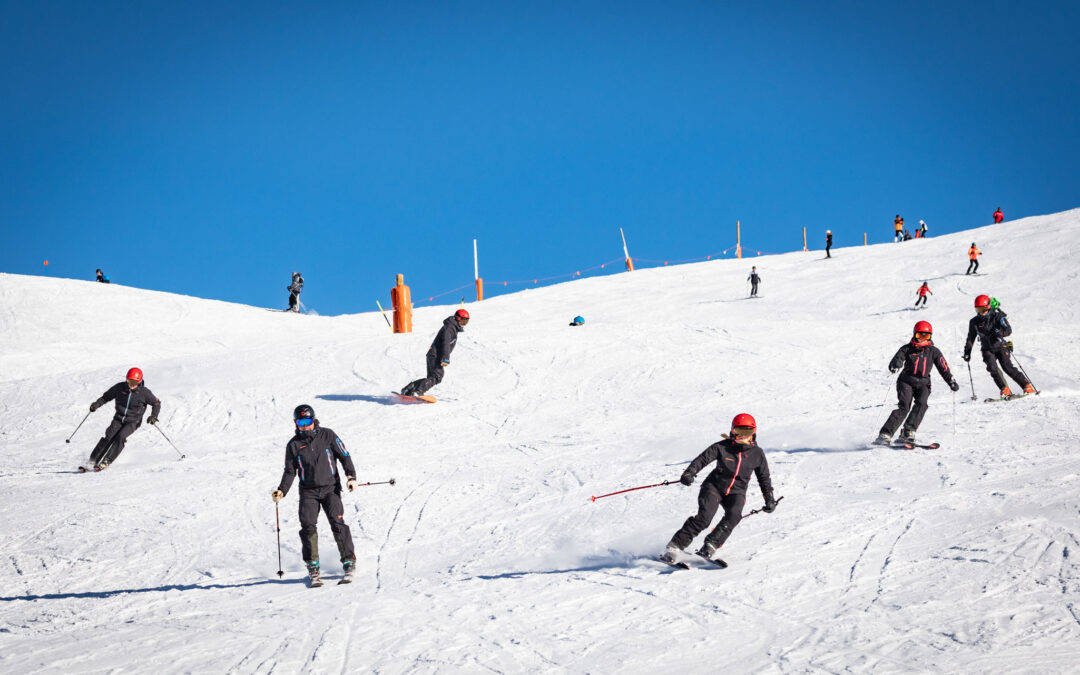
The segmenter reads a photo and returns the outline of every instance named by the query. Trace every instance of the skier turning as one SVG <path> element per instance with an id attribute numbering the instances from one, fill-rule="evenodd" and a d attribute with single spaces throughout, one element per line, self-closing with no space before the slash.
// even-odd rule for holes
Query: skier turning
<path id="1" fill-rule="evenodd" d="M 349 454 L 340 438 L 330 429 L 321 427 L 311 406 L 304 404 L 296 407 L 294 411 L 295 433 L 286 446 L 285 464 L 279 487 L 272 492 L 274 502 L 280 501 L 289 490 L 297 473 L 300 477 L 299 514 L 302 555 L 309 574 L 310 586 L 322 586 L 318 542 L 317 524 L 320 508 L 325 512 L 337 545 L 345 575 L 340 583 L 347 583 L 352 580 L 356 558 L 350 529 L 344 519 L 340 475 L 336 468 L 336 462 L 340 462 L 345 473 L 347 487 L 351 493 L 356 487 L 355 469 Z"/>
<path id="2" fill-rule="evenodd" d="M 931 364 L 955 393 L 959 388 L 941 352 L 932 342 L 932 325 L 925 320 L 915 324 L 912 339 L 900 348 L 889 363 L 889 371 L 895 373 L 903 369 L 896 383 L 898 404 L 881 429 L 874 444 L 887 445 L 891 443 L 893 435 L 903 420 L 903 429 L 900 436 L 901 441 L 911 443 L 926 411 L 931 388 Z"/>
<path id="3" fill-rule="evenodd" d="M 757 293 L 758 287 L 761 281 L 761 279 L 756 270 L 756 266 L 752 266 L 752 269 L 748 280 L 751 284 L 751 290 L 750 297 L 756 297 Z"/>
<path id="4" fill-rule="evenodd" d="M 463 332 L 470 319 L 468 311 L 460 308 L 455 314 L 445 319 L 442 327 L 436 336 L 426 355 L 427 365 L 427 376 L 409 383 L 400 391 L 403 396 L 420 396 L 443 380 L 444 368 L 449 365 L 449 358 L 455 346 L 458 333 Z"/>
<path id="5" fill-rule="evenodd" d="M 932 291 L 929 289 L 927 281 L 924 281 L 917 291 L 918 298 L 914 306 L 918 308 L 921 302 L 925 308 L 928 301 L 927 295 L 933 295 Z"/>
<path id="6" fill-rule="evenodd" d="M 697 554 L 710 559 L 725 542 L 741 519 L 750 475 L 755 474 L 765 502 L 763 512 L 772 513 L 776 507 L 768 464 L 763 450 L 756 442 L 757 423 L 751 415 L 742 412 L 733 418 L 729 437 L 712 444 L 690 463 L 680 480 L 683 485 L 691 486 L 698 472 L 715 460 L 716 466 L 704 481 L 698 495 L 698 512 L 686 520 L 682 527 L 673 535 L 661 558 L 669 563 L 676 564 L 678 554 L 689 545 L 698 534 L 709 526 L 719 508 L 723 507 L 724 515 L 717 527 L 708 534 Z"/>
<path id="7" fill-rule="evenodd" d="M 141 369 L 134 367 L 128 370 L 125 380 L 111 387 L 88 407 L 92 413 L 109 401 L 115 401 L 115 412 L 113 420 L 89 457 L 94 471 L 101 471 L 115 461 L 124 448 L 127 438 L 141 425 L 146 407 L 151 406 L 151 414 L 147 421 L 150 425 L 156 424 L 161 408 L 161 401 L 146 387 Z M 85 471 L 85 466 L 79 469 Z"/>
<path id="8" fill-rule="evenodd" d="M 1008 397 L 1013 395 L 1006 380 L 998 369 L 998 364 L 1015 381 L 1022 386 L 1024 393 L 1037 393 L 1028 379 L 1013 363 L 1010 356 L 1012 348 L 1011 342 L 1006 342 L 1005 338 L 1011 335 L 1012 330 L 1006 315 L 988 295 L 979 295 L 974 302 L 976 315 L 969 320 L 969 329 L 965 344 L 963 357 L 966 362 L 970 361 L 973 344 L 976 336 L 979 338 L 983 360 L 1002 397 Z"/>

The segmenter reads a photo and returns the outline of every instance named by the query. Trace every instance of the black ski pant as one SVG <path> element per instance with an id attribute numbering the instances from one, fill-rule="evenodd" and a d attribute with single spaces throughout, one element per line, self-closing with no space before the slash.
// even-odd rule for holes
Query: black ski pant
<path id="1" fill-rule="evenodd" d="M 976 259 L 971 259 L 966 274 L 971 274 L 977 272 L 979 265 L 979 261 Z"/>
<path id="2" fill-rule="evenodd" d="M 1007 386 L 1007 382 L 999 370 L 998 365 L 1015 381 L 1023 388 L 1030 382 L 1011 360 L 1010 353 L 1004 346 L 993 349 L 982 349 L 982 356 L 987 369 L 999 390 L 1003 390 Z"/>
<path id="3" fill-rule="evenodd" d="M 880 432 L 891 437 L 903 421 L 903 426 L 906 431 L 913 432 L 917 430 L 927 409 L 931 388 L 929 383 L 923 384 L 914 384 L 900 377 L 897 381 L 898 405 L 892 412 Z"/>
<path id="4" fill-rule="evenodd" d="M 831 258 L 831 252 L 830 254 L 831 244 L 827 244 L 826 247 L 826 256 L 827 258 Z"/>
<path id="5" fill-rule="evenodd" d="M 331 485 L 318 488 L 301 488 L 299 496 L 299 517 L 301 525 L 300 534 L 303 558 L 306 563 L 319 562 L 317 522 L 320 509 L 326 513 L 342 562 L 349 560 L 355 561 L 355 553 L 350 529 L 344 519 L 344 512 L 339 485 Z"/>
<path id="6" fill-rule="evenodd" d="M 298 311 L 298 293 L 292 292 L 291 291 L 289 299 L 289 307 L 290 311 Z"/>
<path id="7" fill-rule="evenodd" d="M 745 500 L 745 494 L 723 495 L 719 487 L 710 482 L 705 482 L 701 487 L 698 498 L 698 512 L 686 520 L 681 529 L 674 534 L 670 543 L 681 550 L 686 548 L 700 532 L 708 528 L 719 508 L 723 507 L 724 515 L 718 525 L 704 540 L 719 549 L 740 521 Z"/>
<path id="8" fill-rule="evenodd" d="M 106 430 L 105 434 L 98 442 L 90 456 L 91 465 L 113 463 L 122 451 L 126 443 L 127 438 L 140 426 L 141 421 L 130 421 L 125 423 L 115 418 Z"/>
<path id="9" fill-rule="evenodd" d="M 430 353 L 427 356 L 427 377 L 416 380 L 407 385 L 406 392 L 416 396 L 422 395 L 430 389 L 441 382 L 444 376 L 444 369 L 438 356 Z"/>
<path id="10" fill-rule="evenodd" d="M 924 295 L 920 295 L 915 304 L 915 307 L 919 307 L 920 303 L 925 304 L 927 303 L 927 300 L 928 296 Z"/>
<path id="11" fill-rule="evenodd" d="M 750 295 L 752 296 L 756 296 L 757 294 L 758 287 L 758 283 L 754 282 L 751 282 L 752 286 Z"/>

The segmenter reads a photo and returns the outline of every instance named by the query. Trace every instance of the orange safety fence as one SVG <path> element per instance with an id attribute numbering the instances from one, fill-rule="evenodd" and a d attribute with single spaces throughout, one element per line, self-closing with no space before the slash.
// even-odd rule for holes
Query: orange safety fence
<path id="1" fill-rule="evenodd" d="M 620 257 L 606 262 L 576 271 L 545 277 L 521 280 L 484 280 L 485 287 L 490 290 L 494 286 L 508 287 L 512 285 L 526 285 L 537 286 L 541 283 L 545 283 L 564 279 L 569 280 L 580 277 L 587 273 L 607 268 L 617 263 L 625 263 L 625 259 Z M 650 259 L 633 257 L 631 259 L 637 268 L 639 263 L 652 263 L 654 267 L 700 262 L 719 258 L 736 249 L 734 245 L 726 249 L 701 257 L 687 259 L 671 260 Z M 474 286 L 475 282 L 471 282 L 455 288 L 428 296 L 426 302 L 432 302 L 437 298 L 443 297 Z M 759 250 L 743 246 L 744 255 L 752 251 L 758 256 L 780 254 L 776 252 Z M 616 269 L 623 269 L 620 264 Z"/>

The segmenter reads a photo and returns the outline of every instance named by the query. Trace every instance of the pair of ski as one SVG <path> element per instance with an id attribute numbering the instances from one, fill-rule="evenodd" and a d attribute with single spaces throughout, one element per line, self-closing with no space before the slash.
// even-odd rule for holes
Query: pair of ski
<path id="1" fill-rule="evenodd" d="M 78 468 L 79 473 L 95 472 L 99 472 L 105 470 L 106 466 L 98 465 L 92 466 L 94 467 L 80 466 Z"/>
<path id="2" fill-rule="evenodd" d="M 695 552 L 695 556 L 708 563 L 709 567 L 723 569 L 727 568 L 728 564 L 723 560 L 719 558 L 710 558 Z M 666 560 L 661 556 L 656 556 L 656 560 L 677 569 L 687 570 L 692 568 L 686 561 L 670 561 Z"/>
<path id="3" fill-rule="evenodd" d="M 984 403 L 999 402 L 1005 401 L 1009 401 L 1027 396 L 1027 393 L 1018 393 L 1000 397 L 988 398 L 984 399 Z"/>

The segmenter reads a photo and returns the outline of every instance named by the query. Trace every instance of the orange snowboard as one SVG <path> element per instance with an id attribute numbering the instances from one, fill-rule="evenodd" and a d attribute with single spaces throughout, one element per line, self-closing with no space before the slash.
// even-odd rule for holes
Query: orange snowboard
<path id="1" fill-rule="evenodd" d="M 419 396 L 412 396 L 401 394 L 397 392 L 392 392 L 397 396 L 404 401 L 411 403 L 435 403 L 436 399 L 432 396 L 423 395 Z"/>

